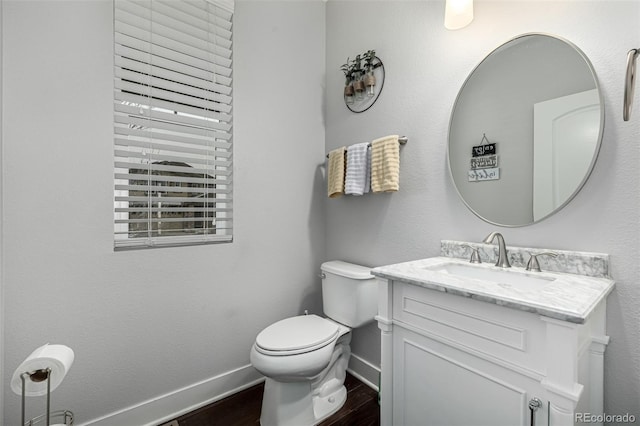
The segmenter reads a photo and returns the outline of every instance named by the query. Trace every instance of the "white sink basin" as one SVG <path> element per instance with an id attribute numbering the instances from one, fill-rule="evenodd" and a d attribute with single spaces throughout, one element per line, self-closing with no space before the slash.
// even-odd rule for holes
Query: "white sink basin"
<path id="1" fill-rule="evenodd" d="M 540 289 L 551 282 L 555 280 L 555 278 L 540 276 L 536 276 L 535 273 L 528 273 L 508 268 L 503 269 L 495 266 L 470 264 L 450 263 L 444 263 L 423 268 L 435 272 L 444 273 L 462 278 L 494 282 L 502 287 L 526 289 Z"/>
<path id="2" fill-rule="evenodd" d="M 518 266 L 502 268 L 489 263 L 474 264 L 465 259 L 438 256 L 374 268 L 371 273 L 377 277 L 386 279 L 391 284 L 398 282 L 422 287 L 463 297 L 474 298 L 482 301 L 538 314 L 568 322 L 582 324 L 611 291 L 615 283 L 609 278 L 548 271 L 532 272 Z"/>

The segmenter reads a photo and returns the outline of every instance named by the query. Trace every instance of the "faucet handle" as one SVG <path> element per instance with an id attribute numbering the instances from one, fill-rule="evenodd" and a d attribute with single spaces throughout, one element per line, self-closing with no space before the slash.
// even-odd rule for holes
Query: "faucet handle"
<path id="1" fill-rule="evenodd" d="M 527 264 L 526 269 L 528 271 L 542 272 L 541 271 L 540 266 L 537 259 L 538 256 L 545 256 L 557 257 L 557 253 L 553 252 L 542 252 L 544 253 L 532 254 L 530 252 L 530 258 Z"/>
<path id="2" fill-rule="evenodd" d="M 478 248 L 472 246 L 468 244 L 462 244 L 463 247 L 467 247 L 471 249 L 472 251 L 471 257 L 469 261 L 471 263 L 482 263 L 479 254 Z"/>

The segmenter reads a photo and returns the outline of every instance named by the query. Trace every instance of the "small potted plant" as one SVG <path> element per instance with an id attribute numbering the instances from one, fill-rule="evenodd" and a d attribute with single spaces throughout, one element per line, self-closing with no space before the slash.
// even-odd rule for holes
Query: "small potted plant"
<path id="1" fill-rule="evenodd" d="M 374 97 L 375 93 L 376 78 L 374 74 L 374 61 L 376 57 L 374 50 L 369 50 L 363 55 L 364 57 L 366 74 L 364 78 L 364 84 L 366 88 L 366 92 L 368 97 Z"/>
<path id="2" fill-rule="evenodd" d="M 365 84 L 362 79 L 364 72 L 362 65 L 362 59 L 361 55 L 357 55 L 353 62 L 353 85 L 354 87 L 356 100 L 362 100 L 364 97 L 365 88 Z"/>
<path id="3" fill-rule="evenodd" d="M 350 65 L 349 58 L 347 58 L 347 62 L 341 66 L 341 69 L 345 75 L 345 83 L 344 94 L 345 100 L 347 104 L 353 104 L 354 100 L 353 72 L 352 65 Z"/>

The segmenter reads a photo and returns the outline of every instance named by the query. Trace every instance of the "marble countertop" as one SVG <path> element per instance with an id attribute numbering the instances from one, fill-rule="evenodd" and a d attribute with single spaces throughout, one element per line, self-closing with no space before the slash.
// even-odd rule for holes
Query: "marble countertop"
<path id="1" fill-rule="evenodd" d="M 435 257 L 373 268 L 372 274 L 382 278 L 404 282 L 434 290 L 479 300 L 498 305 L 535 313 L 552 318 L 579 324 L 584 323 L 594 309 L 613 289 L 615 282 L 608 278 L 587 276 L 557 272 L 528 272 L 523 268 L 515 267 L 509 268 L 509 272 L 550 280 L 538 289 L 530 286 L 520 287 L 508 283 L 472 278 L 465 278 L 440 271 L 428 269 L 449 263 L 488 269 L 502 269 L 490 263 L 471 264 L 466 260 L 456 258 L 439 256 Z"/>

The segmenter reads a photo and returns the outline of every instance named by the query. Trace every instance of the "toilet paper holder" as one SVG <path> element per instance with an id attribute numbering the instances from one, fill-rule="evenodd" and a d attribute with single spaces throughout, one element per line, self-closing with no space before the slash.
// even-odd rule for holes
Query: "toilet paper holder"
<path id="1" fill-rule="evenodd" d="M 21 426 L 34 426 L 45 421 L 47 426 L 50 426 L 52 418 L 61 418 L 64 425 L 69 426 L 73 425 L 73 413 L 68 410 L 59 410 L 52 412 L 50 411 L 51 377 L 51 368 L 46 368 L 44 369 L 40 369 L 29 372 L 25 372 L 20 375 L 22 386 L 21 405 Z M 26 422 L 25 423 L 26 403 L 26 382 L 27 378 L 31 381 L 37 383 L 47 380 L 46 407 L 46 413 L 42 415 L 33 418 Z"/>

